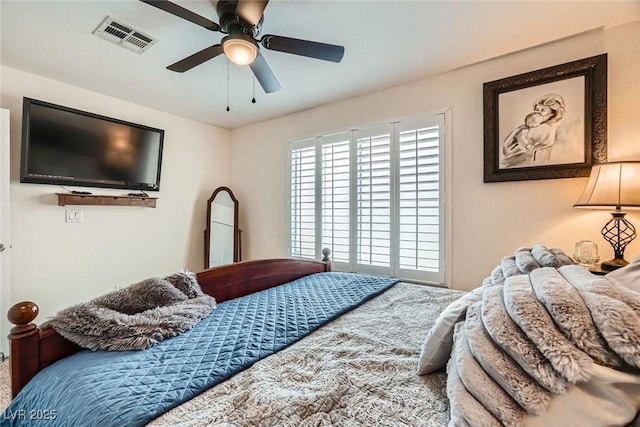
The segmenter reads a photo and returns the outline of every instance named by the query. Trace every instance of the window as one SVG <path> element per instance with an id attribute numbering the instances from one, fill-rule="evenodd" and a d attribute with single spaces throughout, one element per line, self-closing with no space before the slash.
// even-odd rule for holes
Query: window
<path id="1" fill-rule="evenodd" d="M 444 202 L 443 158 L 444 124 L 444 113 L 399 122 L 293 142 L 290 146 L 290 256 L 318 259 L 322 248 L 329 247 L 335 269 L 393 276 L 411 280 L 435 283 L 444 283 Z"/>

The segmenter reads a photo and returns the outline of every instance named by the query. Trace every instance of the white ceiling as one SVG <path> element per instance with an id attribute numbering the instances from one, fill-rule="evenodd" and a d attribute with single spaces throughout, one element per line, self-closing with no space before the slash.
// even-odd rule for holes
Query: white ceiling
<path id="1" fill-rule="evenodd" d="M 338 64 L 262 49 L 263 54 L 282 86 L 280 92 L 265 94 L 256 82 L 255 90 L 256 104 L 251 104 L 253 80 L 250 68 L 230 65 L 229 103 L 231 110 L 227 113 L 227 60 L 221 56 L 182 74 L 169 71 L 164 67 L 220 41 L 222 36 L 138 1 L 58 1 L 0 0 L 1 64 L 181 116 L 231 129 L 388 87 L 602 27 L 609 27 L 640 19 L 640 1 L 391 1 L 271 0 L 265 11 L 262 34 L 274 34 L 345 46 L 344 60 Z M 157 39 L 158 43 L 140 55 L 91 35 L 92 31 L 107 15 Z M 177 1 L 180 5 L 218 23 L 214 5 L 208 1 Z"/>

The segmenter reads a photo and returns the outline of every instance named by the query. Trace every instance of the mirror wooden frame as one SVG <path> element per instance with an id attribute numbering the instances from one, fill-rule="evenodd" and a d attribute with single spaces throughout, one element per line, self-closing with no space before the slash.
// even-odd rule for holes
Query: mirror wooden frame
<path id="1" fill-rule="evenodd" d="M 207 220 L 205 234 L 205 262 L 204 264 L 206 269 L 211 268 L 210 263 L 210 249 L 211 231 L 210 227 L 211 221 L 211 206 L 217 195 L 221 192 L 226 191 L 229 195 L 234 205 L 234 235 L 233 242 L 234 240 L 233 255 L 233 262 L 239 262 L 241 259 L 240 234 L 241 232 L 238 225 L 238 201 L 231 190 L 227 187 L 222 186 L 215 189 L 211 196 L 207 202 Z"/>

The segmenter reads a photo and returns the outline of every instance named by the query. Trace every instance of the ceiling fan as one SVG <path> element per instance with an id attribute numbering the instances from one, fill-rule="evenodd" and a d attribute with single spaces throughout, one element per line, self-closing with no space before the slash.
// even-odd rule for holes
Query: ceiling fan
<path id="1" fill-rule="evenodd" d="M 140 0 L 145 3 L 184 19 L 211 31 L 226 34 L 219 43 L 206 48 L 167 67 L 170 71 L 185 72 L 224 53 L 230 61 L 240 65 L 249 65 L 256 78 L 266 93 L 278 91 L 281 87 L 276 78 L 260 51 L 260 45 L 266 49 L 339 63 L 344 56 L 344 46 L 334 45 L 275 35 L 265 35 L 258 39 L 263 21 L 263 12 L 270 0 L 218 0 L 216 7 L 220 25 L 168 0 Z"/>

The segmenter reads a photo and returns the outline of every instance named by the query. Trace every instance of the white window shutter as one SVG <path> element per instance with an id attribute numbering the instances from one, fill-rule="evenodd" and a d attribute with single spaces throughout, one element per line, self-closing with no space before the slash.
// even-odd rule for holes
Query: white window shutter
<path id="1" fill-rule="evenodd" d="M 442 139 L 444 124 L 442 115 L 411 122 L 402 122 L 397 125 L 398 135 L 398 226 L 399 276 L 422 281 L 442 282 L 442 265 L 443 247 L 442 237 L 444 232 L 443 221 L 444 216 L 441 171 L 441 161 Z"/>
<path id="2" fill-rule="evenodd" d="M 350 260 L 350 139 L 350 133 L 342 133 L 321 138 L 321 194 L 321 236 L 322 248 L 327 247 L 331 249 L 331 258 L 333 262 L 349 264 Z"/>
<path id="3" fill-rule="evenodd" d="M 290 155 L 290 238 L 290 255 L 296 257 L 316 259 L 316 200 L 315 196 L 316 176 L 316 152 L 314 140 L 307 140 L 291 146 Z"/>
<path id="4" fill-rule="evenodd" d="M 385 125 L 355 131 L 356 157 L 355 161 L 356 173 L 356 261 L 359 271 L 390 274 L 391 262 L 391 151 L 391 125 Z"/>

